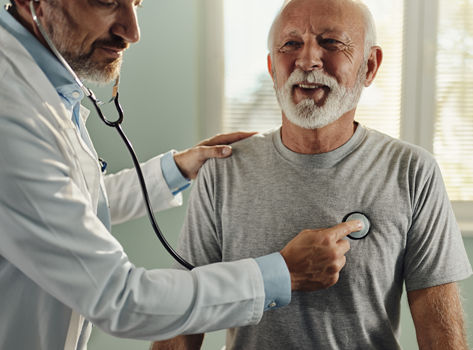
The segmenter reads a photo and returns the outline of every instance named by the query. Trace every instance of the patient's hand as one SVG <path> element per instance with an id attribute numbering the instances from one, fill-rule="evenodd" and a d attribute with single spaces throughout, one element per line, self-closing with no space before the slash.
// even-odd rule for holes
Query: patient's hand
<path id="1" fill-rule="evenodd" d="M 282 249 L 281 254 L 285 260 L 289 270 L 291 278 L 291 286 L 292 290 L 296 290 L 313 291 L 327 288 L 333 285 L 338 281 L 339 273 L 345 264 L 346 260 L 345 254 L 349 251 L 350 247 L 349 241 L 343 238 L 353 232 L 360 230 L 362 223 L 357 220 L 354 221 L 345 222 L 330 228 L 305 230 L 301 232 L 294 238 Z"/>

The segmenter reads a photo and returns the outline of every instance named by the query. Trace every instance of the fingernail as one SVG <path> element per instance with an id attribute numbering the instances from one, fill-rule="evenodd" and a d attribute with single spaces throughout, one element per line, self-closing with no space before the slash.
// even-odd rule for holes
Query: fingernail
<path id="1" fill-rule="evenodd" d="M 229 155 L 231 152 L 231 147 L 229 146 L 225 147 L 222 150 L 222 155 Z"/>

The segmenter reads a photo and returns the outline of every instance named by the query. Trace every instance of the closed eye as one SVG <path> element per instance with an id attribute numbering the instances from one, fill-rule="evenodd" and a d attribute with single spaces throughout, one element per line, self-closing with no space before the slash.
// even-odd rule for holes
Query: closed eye
<path id="1" fill-rule="evenodd" d="M 114 7 L 118 5 L 118 1 L 114 0 L 113 1 L 99 0 L 95 0 L 95 3 L 99 6 L 103 7 L 110 8 Z"/>
<path id="2" fill-rule="evenodd" d="M 323 47 L 327 48 L 328 49 L 339 49 L 345 47 L 346 45 L 345 43 L 336 39 L 330 38 L 324 38 L 319 40 L 319 44 Z"/>
<path id="3" fill-rule="evenodd" d="M 298 49 L 299 48 L 302 46 L 302 43 L 298 41 L 292 40 L 288 40 L 290 41 L 285 42 L 283 46 L 281 47 L 280 51 L 285 52 L 286 52 Z"/>

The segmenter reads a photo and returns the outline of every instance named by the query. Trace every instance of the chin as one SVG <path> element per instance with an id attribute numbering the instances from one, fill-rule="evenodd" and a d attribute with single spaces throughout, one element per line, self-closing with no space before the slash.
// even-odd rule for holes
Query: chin
<path id="1" fill-rule="evenodd" d="M 114 60 L 113 62 L 103 65 L 104 64 L 99 65 L 95 65 L 82 74 L 81 78 L 90 82 L 100 84 L 107 84 L 114 80 L 119 76 L 121 67 L 121 60 Z"/>

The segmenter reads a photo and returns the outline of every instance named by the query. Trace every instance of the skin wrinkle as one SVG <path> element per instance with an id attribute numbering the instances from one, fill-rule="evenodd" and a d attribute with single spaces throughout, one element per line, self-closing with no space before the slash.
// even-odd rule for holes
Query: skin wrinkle
<path id="1" fill-rule="evenodd" d="M 354 62 L 354 56 L 355 46 L 353 42 L 352 42 L 349 38 L 347 43 L 342 43 L 344 46 L 342 50 L 341 48 L 341 52 L 343 52 L 352 65 Z M 366 64 L 365 60 L 360 67 L 360 69 Z"/>

